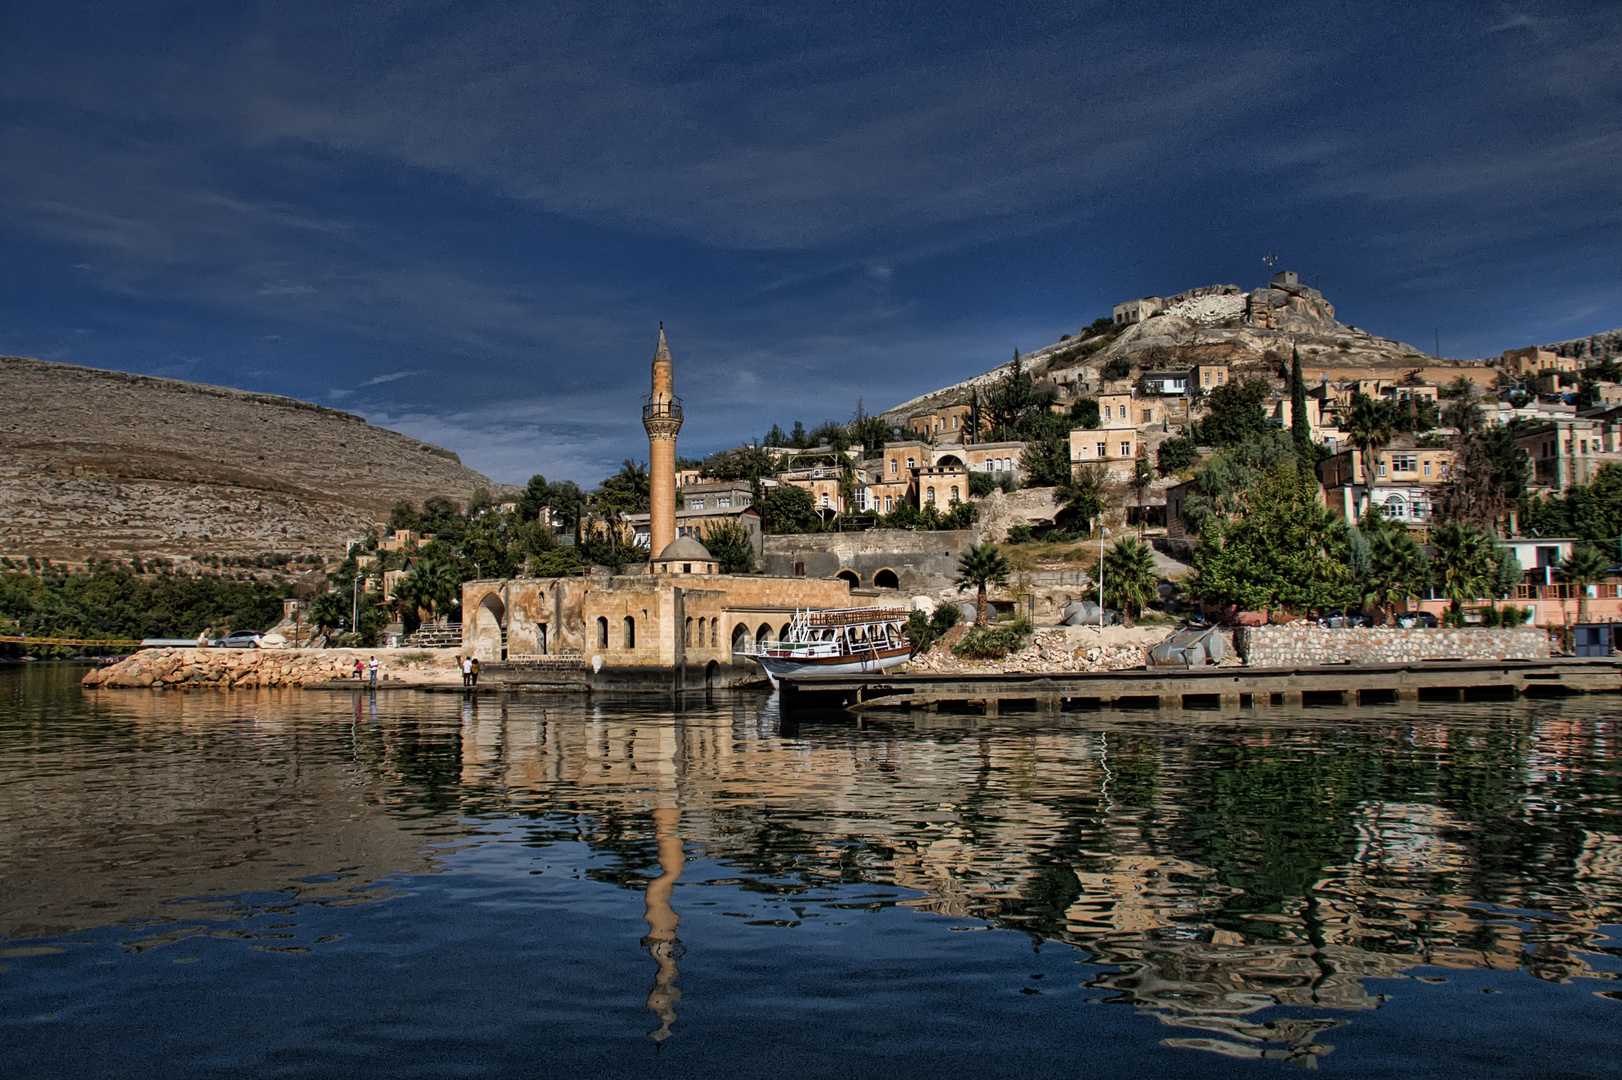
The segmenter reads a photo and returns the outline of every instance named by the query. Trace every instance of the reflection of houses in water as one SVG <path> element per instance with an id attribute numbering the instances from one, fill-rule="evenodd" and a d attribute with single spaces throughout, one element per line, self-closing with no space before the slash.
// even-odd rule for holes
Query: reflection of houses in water
<path id="1" fill-rule="evenodd" d="M 1108 766 L 1071 732 L 958 742 L 913 734 L 831 732 L 817 739 L 757 738 L 758 711 L 741 703 L 728 714 L 607 716 L 599 709 L 590 722 L 509 719 L 504 705 L 463 728 L 463 779 L 469 786 L 504 787 L 517 804 L 541 788 L 588 809 L 607 805 L 646 815 L 674 791 L 688 839 L 712 858 L 742 862 L 766 855 L 771 829 L 793 830 L 796 873 L 834 878 L 851 873 L 923 891 L 909 906 L 957 917 L 980 917 L 1066 941 L 1117 968 L 1095 982 L 1167 1025 L 1197 1033 L 1165 1041 L 1235 1056 L 1307 1059 L 1327 1051 L 1317 1034 L 1343 1021 L 1329 1016 L 1268 1018 L 1274 1006 L 1360 1011 L 1380 1004 L 1363 980 L 1397 977 L 1419 965 L 1526 970 L 1542 979 L 1594 975 L 1581 950 L 1614 915 L 1622 886 L 1622 857 L 1614 835 L 1585 833 L 1566 919 L 1518 914 L 1511 921 L 1478 904 L 1470 825 L 1426 802 L 1368 800 L 1349 809 L 1345 861 L 1323 868 L 1310 897 L 1288 899 L 1272 911 L 1232 914 L 1224 908 L 1238 891 L 1221 883 L 1216 869 L 1173 853 L 1180 822 L 1193 809 L 1177 778 L 1194 766 L 1187 747 L 1163 742 L 1133 766 L 1159 777 L 1134 789 L 1146 806 L 1116 805 L 1128 788 L 1128 764 L 1113 754 Z M 1062 856 L 1078 889 L 1056 922 L 1041 923 L 1022 909 L 1037 877 Z M 1465 729 L 1432 724 L 1404 737 L 1442 753 Z M 654 945 L 659 968 L 649 1008 L 673 1010 L 674 956 L 668 970 Z M 1553 912 L 1550 897 L 1525 895 L 1503 902 Z M 1259 741 L 1286 750 L 1292 736 L 1277 731 Z M 1591 748 L 1573 751 L 1592 766 Z"/>

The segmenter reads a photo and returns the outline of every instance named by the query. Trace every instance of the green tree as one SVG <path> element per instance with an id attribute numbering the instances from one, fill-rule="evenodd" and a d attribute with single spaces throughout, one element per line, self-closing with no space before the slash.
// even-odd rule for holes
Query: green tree
<path id="1" fill-rule="evenodd" d="M 1238 496 L 1239 508 L 1234 518 L 1208 517 L 1196 552 L 1194 573 L 1189 584 L 1189 595 L 1207 602 L 1255 610 L 1277 607 L 1297 611 L 1345 604 L 1355 591 L 1346 568 L 1346 525 L 1318 504 L 1316 486 L 1295 468 L 1293 452 L 1287 452 L 1286 458 L 1266 473 L 1254 487 Z"/>
<path id="2" fill-rule="evenodd" d="M 1208 400 L 1208 415 L 1200 422 L 1197 440 L 1203 444 L 1218 447 L 1237 446 L 1262 434 L 1269 426 L 1263 403 L 1267 400 L 1271 389 L 1263 379 L 1252 379 L 1243 381 L 1232 380 L 1212 390 Z"/>
<path id="3" fill-rule="evenodd" d="M 1068 440 L 1055 437 L 1051 437 L 1028 443 L 1020 459 L 1020 467 L 1026 487 L 1063 487 L 1070 482 L 1072 471 Z"/>
<path id="4" fill-rule="evenodd" d="M 1298 349 L 1292 347 L 1291 382 L 1291 432 L 1299 467 L 1304 471 L 1315 467 L 1316 458 L 1313 450 L 1307 406 L 1307 394 Z"/>
<path id="5" fill-rule="evenodd" d="M 1070 411 L 1071 420 L 1078 426 L 1088 429 L 1096 429 L 1101 421 L 1100 407 L 1096 398 L 1087 397 L 1078 399 L 1072 403 Z"/>
<path id="6" fill-rule="evenodd" d="M 722 573 L 733 574 L 750 574 L 755 570 L 754 547 L 750 533 L 738 520 L 728 519 L 711 521 L 706 526 L 703 533 L 703 543 L 715 559 Z"/>
<path id="7" fill-rule="evenodd" d="M 329 634 L 341 624 L 347 624 L 351 614 L 351 598 L 348 594 L 335 591 L 328 591 L 317 596 L 311 604 L 310 613 L 311 622 L 323 632 Z"/>
<path id="8" fill-rule="evenodd" d="M 806 489 L 788 484 L 780 484 L 770 489 L 755 505 L 760 510 L 765 531 L 775 534 L 803 533 L 820 531 L 822 526 L 811 493 Z"/>
<path id="9" fill-rule="evenodd" d="M 1446 394 L 1450 403 L 1442 410 L 1441 417 L 1444 424 L 1457 430 L 1461 438 L 1467 439 L 1480 429 L 1482 422 L 1482 410 L 1477 402 L 1478 390 L 1474 383 L 1461 375 L 1447 388 Z"/>
<path id="10" fill-rule="evenodd" d="M 1612 562 L 1592 545 L 1584 544 L 1573 548 L 1572 552 L 1558 564 L 1557 569 L 1562 581 L 1576 588 L 1578 600 L 1578 621 L 1584 623 L 1589 622 L 1589 605 L 1588 586 L 1605 581 Z"/>
<path id="11" fill-rule="evenodd" d="M 862 400 L 860 398 L 850 425 L 850 434 L 853 442 L 861 445 L 865 454 L 872 456 L 881 453 L 891 435 L 891 425 L 881 417 L 869 415 L 865 411 Z"/>
<path id="12" fill-rule="evenodd" d="M 1107 603 L 1121 609 L 1125 626 L 1132 626 L 1146 604 L 1156 596 L 1159 577 L 1151 547 L 1134 538 L 1127 537 L 1117 541 L 1105 555 L 1103 561 L 1104 592 Z"/>
<path id="13" fill-rule="evenodd" d="M 1191 438 L 1181 436 L 1164 440 L 1160 445 L 1157 452 L 1157 468 L 1163 477 L 1180 472 L 1194 464 L 1198 459 L 1197 443 Z"/>
<path id="14" fill-rule="evenodd" d="M 1361 454 L 1364 485 L 1363 505 L 1361 509 L 1366 511 L 1369 506 L 1377 473 L 1377 453 L 1388 444 L 1396 433 L 1395 415 L 1388 402 L 1374 399 L 1363 393 L 1357 393 L 1353 399 L 1346 425 L 1347 436 Z"/>
<path id="15" fill-rule="evenodd" d="M 1080 532 L 1090 532 L 1093 524 L 1104 514 L 1109 489 L 1107 471 L 1099 464 L 1085 464 L 1075 469 L 1069 482 L 1059 487 L 1056 493 L 1060 508 L 1054 523 L 1065 529 Z"/>
<path id="16" fill-rule="evenodd" d="M 598 489 L 597 503 L 602 512 L 614 514 L 641 514 L 650 512 L 650 482 L 646 463 L 625 459 L 618 473 L 605 479 Z"/>
<path id="17" fill-rule="evenodd" d="M 1412 596 L 1421 595 L 1429 584 L 1430 575 L 1427 557 L 1423 548 L 1401 527 L 1376 531 L 1369 542 L 1372 574 L 1369 586 L 1365 592 L 1364 601 L 1381 611 L 1386 625 L 1394 621 L 1396 605 Z"/>
<path id="18" fill-rule="evenodd" d="M 704 472 L 721 480 L 742 480 L 757 484 L 761 478 L 772 476 L 778 469 L 778 457 L 763 447 L 755 446 L 745 446 L 717 452 L 704 460 Z"/>
<path id="19" fill-rule="evenodd" d="M 1011 568 L 1007 559 L 1000 554 L 995 544 L 989 544 L 975 545 L 959 557 L 958 574 L 954 583 L 960 590 L 971 587 L 976 588 L 976 616 L 974 626 L 981 627 L 987 626 L 987 587 L 1006 585 Z"/>
<path id="20" fill-rule="evenodd" d="M 1431 563 L 1432 578 L 1436 587 L 1450 603 L 1450 611 L 1454 625 L 1462 625 L 1462 606 L 1464 602 L 1477 599 L 1486 594 L 1496 579 L 1496 561 L 1493 555 L 1493 541 L 1489 535 L 1478 528 L 1457 522 L 1448 522 L 1432 530 L 1431 541 L 1433 552 Z"/>

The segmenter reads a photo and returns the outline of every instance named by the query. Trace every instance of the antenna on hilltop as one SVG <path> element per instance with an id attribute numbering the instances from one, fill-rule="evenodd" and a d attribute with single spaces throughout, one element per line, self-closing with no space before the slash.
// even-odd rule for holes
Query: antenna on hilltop
<path id="1" fill-rule="evenodd" d="M 1277 254 L 1270 251 L 1262 255 L 1262 259 L 1268 270 L 1267 283 L 1271 285 L 1273 274 L 1273 269 L 1278 260 Z"/>

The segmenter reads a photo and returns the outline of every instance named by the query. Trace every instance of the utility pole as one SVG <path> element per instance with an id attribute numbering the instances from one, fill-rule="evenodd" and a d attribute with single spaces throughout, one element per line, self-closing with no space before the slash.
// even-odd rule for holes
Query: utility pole
<path id="1" fill-rule="evenodd" d="M 1439 328 L 1433 328 L 1433 333 L 1435 336 L 1435 342 L 1432 356 L 1439 359 Z"/>

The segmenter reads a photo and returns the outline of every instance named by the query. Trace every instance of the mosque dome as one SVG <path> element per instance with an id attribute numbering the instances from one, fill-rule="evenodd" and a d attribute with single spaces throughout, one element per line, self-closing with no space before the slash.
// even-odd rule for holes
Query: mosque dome
<path id="1" fill-rule="evenodd" d="M 701 542 L 690 536 L 679 536 L 665 547 L 658 557 L 659 561 L 713 561 L 714 557 Z"/>

